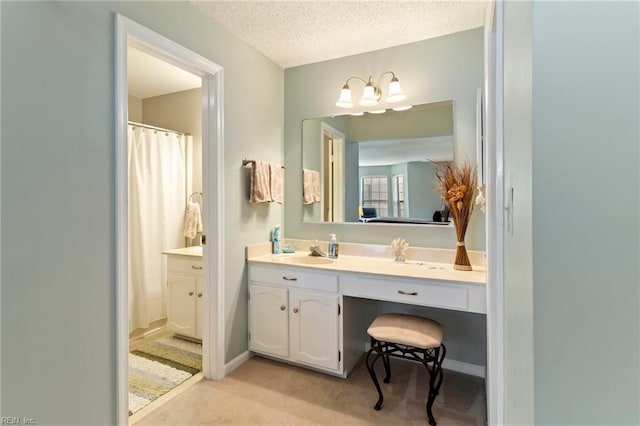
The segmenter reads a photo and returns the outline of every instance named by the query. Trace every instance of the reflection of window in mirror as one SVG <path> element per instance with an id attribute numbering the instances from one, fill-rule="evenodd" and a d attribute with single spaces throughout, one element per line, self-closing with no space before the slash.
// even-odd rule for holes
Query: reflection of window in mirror
<path id="1" fill-rule="evenodd" d="M 391 214 L 395 217 L 408 217 L 406 211 L 404 185 L 404 175 L 399 175 L 397 174 L 392 176 L 392 198 L 393 202 L 392 207 L 393 213 Z"/>
<path id="2" fill-rule="evenodd" d="M 388 185 L 386 176 L 363 176 L 361 182 L 361 186 L 362 190 L 361 195 L 361 204 L 363 208 L 371 207 L 376 208 L 378 216 L 384 217 L 388 216 Z"/>

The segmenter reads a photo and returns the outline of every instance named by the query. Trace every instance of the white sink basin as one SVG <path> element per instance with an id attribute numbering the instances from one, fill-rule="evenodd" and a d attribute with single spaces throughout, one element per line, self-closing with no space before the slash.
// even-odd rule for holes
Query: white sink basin
<path id="1" fill-rule="evenodd" d="M 305 265 L 325 265 L 333 263 L 334 260 L 323 257 L 306 256 L 304 257 L 291 257 L 286 260 L 289 263 Z"/>

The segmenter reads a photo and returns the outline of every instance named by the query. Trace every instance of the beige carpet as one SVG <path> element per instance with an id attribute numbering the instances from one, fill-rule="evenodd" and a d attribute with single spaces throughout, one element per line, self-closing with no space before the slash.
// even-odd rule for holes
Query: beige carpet
<path id="1" fill-rule="evenodd" d="M 370 424 L 389 425 L 427 425 L 425 410 L 427 386 L 427 373 L 422 366 L 409 362 L 392 359 L 392 383 L 382 385 L 385 398 L 381 412 L 372 409 L 378 397 L 365 366 L 361 364 L 348 379 L 341 379 L 262 358 L 255 357 L 221 381 L 202 380 L 140 420 L 136 425 L 209 425 L 224 424 L 247 425 L 366 425 Z M 486 405 L 483 379 L 445 370 L 445 379 L 434 408 L 434 414 L 439 426 L 476 425 L 486 425 Z"/>

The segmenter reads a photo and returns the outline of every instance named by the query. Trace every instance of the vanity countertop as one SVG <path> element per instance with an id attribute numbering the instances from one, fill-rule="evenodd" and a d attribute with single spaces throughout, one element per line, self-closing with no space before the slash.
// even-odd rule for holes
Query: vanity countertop
<path id="1" fill-rule="evenodd" d="M 414 261 L 408 260 L 403 263 L 395 262 L 391 259 L 386 258 L 348 255 L 340 255 L 338 259 L 330 259 L 322 257 L 310 257 L 307 251 L 300 251 L 290 254 L 261 254 L 247 257 L 247 261 L 251 263 L 283 265 L 336 271 L 351 272 L 425 279 L 471 284 L 486 286 L 486 273 L 484 267 L 474 267 L 474 271 L 455 271 L 452 264 L 423 261 Z"/>
<path id="2" fill-rule="evenodd" d="M 192 247 L 187 247 L 169 250 L 163 251 L 162 254 L 173 255 L 177 255 L 194 257 L 201 258 L 202 256 L 202 246 L 190 246 Z"/>

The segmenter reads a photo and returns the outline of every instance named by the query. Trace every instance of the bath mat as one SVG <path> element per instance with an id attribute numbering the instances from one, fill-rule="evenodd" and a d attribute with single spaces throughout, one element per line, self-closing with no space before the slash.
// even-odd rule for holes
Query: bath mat
<path id="1" fill-rule="evenodd" d="M 202 370 L 202 344 L 196 343 L 171 336 L 157 340 L 129 353 L 129 415 L 133 414 Z"/>

